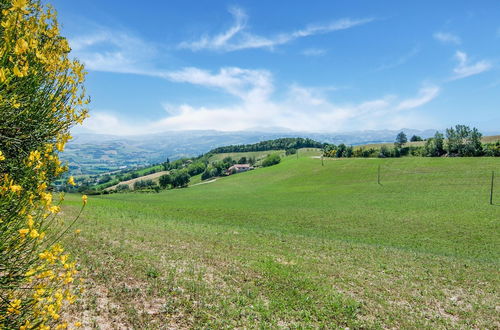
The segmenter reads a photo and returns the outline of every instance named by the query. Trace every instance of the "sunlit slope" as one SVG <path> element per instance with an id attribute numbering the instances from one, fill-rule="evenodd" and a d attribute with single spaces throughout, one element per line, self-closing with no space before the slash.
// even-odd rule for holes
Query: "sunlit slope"
<path id="1" fill-rule="evenodd" d="M 107 296 L 124 326 L 143 326 L 157 323 L 174 326 L 253 327 L 302 326 L 407 327 L 486 327 L 497 322 L 495 308 L 498 285 L 500 194 L 494 196 L 494 205 L 489 205 L 491 170 L 500 171 L 499 159 L 488 158 L 323 159 L 304 155 L 298 159 L 294 156 L 287 157 L 278 165 L 218 179 L 214 182 L 187 188 L 147 194 L 135 193 L 91 196 L 80 226 L 82 235 L 68 243 L 81 260 L 82 268 L 91 268 L 92 288 L 125 288 L 110 291 Z M 167 310 L 148 313 L 152 301 L 161 301 Z M 78 204 L 78 196 L 68 196 L 68 204 Z M 128 289 L 130 282 L 139 283 L 136 291 Z M 379 164 L 381 186 L 377 183 Z M 104 312 L 98 309 L 92 312 L 98 315 Z"/>
<path id="2" fill-rule="evenodd" d="M 193 222 L 214 223 L 259 230 L 269 230 L 334 239 L 352 240 L 367 243 L 438 253 L 488 259 L 494 258 L 494 247 L 498 240 L 497 236 L 499 209 L 488 205 L 491 171 L 500 169 L 500 160 L 491 158 L 464 158 L 444 159 L 424 158 L 390 159 L 325 159 L 322 167 L 320 159 L 288 157 L 279 165 L 219 179 L 215 182 L 190 188 L 163 192 L 159 194 L 123 194 L 106 197 L 94 197 L 95 203 L 111 203 L 130 208 L 135 207 L 146 215 L 152 213 L 181 221 L 186 218 Z M 381 185 L 377 185 L 377 172 L 381 165 Z"/>

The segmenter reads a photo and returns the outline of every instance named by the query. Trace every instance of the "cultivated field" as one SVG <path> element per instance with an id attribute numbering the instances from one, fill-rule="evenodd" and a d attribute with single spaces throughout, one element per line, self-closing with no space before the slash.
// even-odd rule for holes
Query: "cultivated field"
<path id="1" fill-rule="evenodd" d="M 134 182 L 146 180 L 151 180 L 155 182 L 158 182 L 161 176 L 170 173 L 167 171 L 160 171 L 158 172 L 141 176 L 137 178 L 132 179 L 125 181 L 120 182 L 115 185 L 109 187 L 104 190 L 110 190 L 115 189 L 120 185 L 125 185 L 129 186 L 130 189 L 133 189 Z"/>
<path id="2" fill-rule="evenodd" d="M 493 169 L 500 173 L 500 160 L 490 158 L 324 159 L 324 166 L 305 151 L 298 160 L 295 156 L 286 157 L 279 165 L 222 178 L 213 183 L 152 194 L 131 193 L 89 197 L 88 205 L 78 226 L 83 232 L 64 243 L 79 258 L 83 275 L 87 278 L 88 288 L 81 301 L 75 305 L 71 317 L 81 319 L 86 326 L 171 327 L 331 327 L 340 326 L 378 328 L 500 328 L 499 310 L 500 184 L 494 200 L 495 205 L 489 205 L 490 176 Z M 81 197 L 68 195 L 64 212 L 68 218 L 75 214 Z M 381 165 L 381 185 L 377 185 L 377 167 Z"/>

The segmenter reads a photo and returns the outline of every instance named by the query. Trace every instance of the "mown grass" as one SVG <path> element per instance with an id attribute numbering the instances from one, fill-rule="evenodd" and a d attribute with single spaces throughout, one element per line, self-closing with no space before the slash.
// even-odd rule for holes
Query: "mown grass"
<path id="1" fill-rule="evenodd" d="M 65 243 L 79 257 L 81 266 L 89 280 L 89 291 L 73 312 L 73 317 L 82 318 L 87 326 L 110 325 L 121 327 L 324 327 L 479 328 L 500 327 L 498 315 L 500 193 L 495 196 L 496 205 L 489 205 L 489 181 L 492 170 L 500 170 L 499 159 L 480 158 L 325 159 L 322 167 L 321 160 L 309 157 L 315 152 L 303 152 L 298 160 L 295 156 L 286 157 L 279 165 L 222 178 L 212 183 L 154 194 L 120 194 L 91 197 L 81 223 L 82 233 Z M 79 203 L 79 197 L 69 195 L 64 214 L 71 216 Z M 377 185 L 377 167 L 381 165 L 381 185 Z"/>

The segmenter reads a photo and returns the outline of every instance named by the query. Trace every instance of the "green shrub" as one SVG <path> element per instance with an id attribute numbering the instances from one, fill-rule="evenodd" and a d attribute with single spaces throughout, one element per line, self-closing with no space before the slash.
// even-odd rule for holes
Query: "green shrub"
<path id="1" fill-rule="evenodd" d="M 281 158 L 278 153 L 277 155 L 275 152 L 275 154 L 271 154 L 266 157 L 262 162 L 262 166 L 265 167 L 272 166 L 277 164 L 280 163 L 281 159 Z"/>

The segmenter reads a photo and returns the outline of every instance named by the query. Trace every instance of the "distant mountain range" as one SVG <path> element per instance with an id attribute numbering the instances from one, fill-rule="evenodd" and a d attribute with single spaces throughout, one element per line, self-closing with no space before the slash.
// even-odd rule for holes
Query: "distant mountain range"
<path id="1" fill-rule="evenodd" d="M 267 130 L 226 132 L 208 130 L 204 131 L 179 131 L 137 136 L 119 136 L 85 133 L 75 134 L 74 139 L 69 142 L 61 158 L 69 163 L 71 175 L 88 174 L 97 174 L 125 168 L 130 168 L 164 162 L 168 157 L 172 160 L 184 157 L 190 157 L 200 155 L 216 147 L 239 144 L 247 144 L 284 137 L 299 137 L 310 138 L 320 142 L 339 144 L 355 145 L 372 143 L 393 142 L 399 130 L 380 130 L 332 133 L 297 132 L 275 129 Z M 436 130 L 424 130 L 402 129 L 409 137 L 415 134 L 425 138 L 433 136 Z"/>

